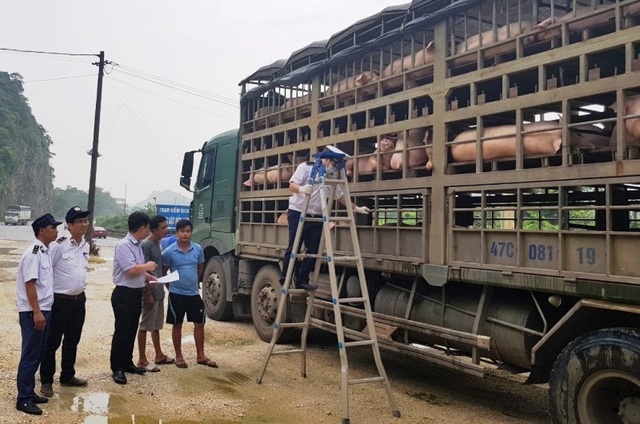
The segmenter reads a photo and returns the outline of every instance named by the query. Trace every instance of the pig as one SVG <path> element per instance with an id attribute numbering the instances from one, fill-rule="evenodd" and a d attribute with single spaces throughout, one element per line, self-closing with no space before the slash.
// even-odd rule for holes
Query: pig
<path id="1" fill-rule="evenodd" d="M 290 108 L 304 104 L 310 102 L 310 94 L 307 94 L 302 96 L 291 98 L 285 101 L 281 108 L 282 110 Z"/>
<path id="2" fill-rule="evenodd" d="M 330 95 L 363 86 L 376 81 L 379 77 L 379 73 L 376 71 L 366 71 L 353 77 L 348 77 L 332 85 L 326 90 L 325 95 Z M 365 88 L 362 93 L 366 95 L 375 93 L 378 87 L 373 86 Z"/>
<path id="3" fill-rule="evenodd" d="M 499 27 L 494 34 L 494 30 L 485 31 L 481 34 L 472 36 L 458 45 L 456 51 L 458 54 L 477 49 L 481 47 L 488 46 L 500 41 L 504 41 L 519 35 L 524 34 L 532 30 L 533 27 L 531 23 L 527 21 L 518 22 Z M 526 37 L 523 41 L 524 44 L 530 44 L 534 39 L 530 37 Z"/>
<path id="4" fill-rule="evenodd" d="M 379 144 L 379 148 L 367 159 L 363 158 L 351 158 L 346 161 L 345 166 L 345 170 L 347 175 L 376 172 L 378 165 L 378 158 L 376 154 L 380 150 L 381 169 L 385 171 L 390 169 L 390 163 L 392 155 L 392 152 L 395 148 L 395 140 L 391 137 L 382 137 Z"/>
<path id="5" fill-rule="evenodd" d="M 624 122 L 625 128 L 625 141 L 626 145 L 635 144 L 640 144 L 640 117 L 626 119 Z M 626 97 L 623 103 L 623 110 L 622 112 L 623 116 L 640 115 L 640 95 L 635 95 Z M 612 134 L 611 145 L 614 147 L 616 143 L 617 135 L 615 128 Z M 617 104 L 615 103 L 609 107 L 614 110 L 614 112 L 618 113 Z"/>
<path id="6" fill-rule="evenodd" d="M 594 125 L 581 125 L 570 128 L 570 147 L 578 149 L 596 149 L 610 146 L 609 145 L 610 141 L 609 131 L 600 128 Z"/>
<path id="7" fill-rule="evenodd" d="M 534 36 L 538 40 L 543 41 L 555 38 L 560 37 L 561 33 L 561 26 L 556 26 L 547 30 L 544 29 L 554 24 L 558 24 L 593 12 L 592 7 L 579 7 L 575 12 L 570 12 L 560 17 L 556 16 L 547 18 L 534 26 L 533 30 L 543 30 Z M 580 32 L 584 30 L 602 25 L 615 18 L 614 10 L 612 9 L 606 12 L 596 14 L 583 19 L 578 19 L 569 25 L 570 32 Z M 631 16 L 640 13 L 640 2 L 628 7 L 623 10 L 623 16 Z"/>
<path id="8" fill-rule="evenodd" d="M 433 161 L 432 163 L 433 155 L 433 147 L 432 142 L 429 131 L 426 131 L 424 137 L 423 143 L 426 147 L 425 146 L 425 151 L 427 158 L 427 163 L 425 164 L 425 168 L 430 172 L 433 168 Z"/>
<path id="9" fill-rule="evenodd" d="M 278 218 L 276 223 L 282 225 L 286 225 L 288 224 L 288 220 L 287 213 L 285 212 L 283 213 L 281 213 Z"/>
<path id="10" fill-rule="evenodd" d="M 525 156 L 542 155 L 551 155 L 558 151 L 562 143 L 562 131 L 557 122 L 537 122 L 523 125 L 523 131 L 530 131 L 535 130 L 536 132 L 524 134 L 522 143 Z M 516 156 L 516 125 L 506 125 L 504 126 L 489 127 L 484 129 L 484 137 L 491 137 L 491 139 L 483 141 L 482 149 L 483 159 L 488 160 Z M 475 161 L 476 157 L 476 130 L 470 130 L 460 133 L 455 137 L 454 142 L 468 142 L 450 146 L 453 160 L 458 162 Z"/>
<path id="11" fill-rule="evenodd" d="M 408 149 L 420 146 L 424 146 L 423 142 L 426 134 L 426 128 L 415 128 L 407 131 L 407 141 L 406 145 L 407 150 L 406 154 L 407 160 L 407 167 L 412 168 L 425 165 L 427 162 L 426 150 L 424 148 Z M 390 165 L 391 169 L 402 169 L 405 156 L 405 152 L 403 151 L 405 143 L 404 140 L 404 135 L 396 141 L 395 149 L 390 161 Z"/>
<path id="12" fill-rule="evenodd" d="M 257 118 L 263 117 L 276 112 L 280 110 L 280 106 L 266 106 L 258 109 L 254 114 L 254 119 L 259 119 Z"/>
<path id="13" fill-rule="evenodd" d="M 280 166 L 277 165 L 266 168 L 261 168 L 253 172 L 251 176 L 242 185 L 249 187 L 253 185 L 265 185 L 265 179 L 267 183 L 277 183 L 279 174 L 281 181 L 285 182 L 289 180 L 295 170 L 295 166 L 291 164 L 293 161 L 292 155 L 287 155 L 290 162 L 281 164 Z M 298 157 L 296 159 L 296 166 L 306 160 L 308 156 Z"/>
<path id="14" fill-rule="evenodd" d="M 434 42 L 430 41 L 427 46 L 416 53 L 415 56 L 410 54 L 395 60 L 384 68 L 382 74 L 382 78 L 386 78 L 397 75 L 415 68 L 424 66 L 433 62 L 434 56 Z M 431 73 L 431 69 L 423 69 L 425 70 L 418 71 L 409 75 L 410 86 L 414 86 L 413 81 L 427 76 Z M 393 86 L 401 85 L 401 79 L 393 79 L 383 82 L 383 88 L 389 88 Z"/>

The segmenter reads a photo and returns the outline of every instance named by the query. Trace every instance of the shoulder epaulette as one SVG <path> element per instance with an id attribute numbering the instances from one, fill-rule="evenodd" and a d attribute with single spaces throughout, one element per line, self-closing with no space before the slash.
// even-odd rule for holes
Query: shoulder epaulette
<path id="1" fill-rule="evenodd" d="M 65 236 L 63 236 L 56 240 L 57 243 L 61 243 L 68 238 Z"/>
<path id="2" fill-rule="evenodd" d="M 38 254 L 37 253 L 40 247 L 39 245 L 34 245 L 33 250 L 32 248 L 32 253 L 34 254 Z"/>

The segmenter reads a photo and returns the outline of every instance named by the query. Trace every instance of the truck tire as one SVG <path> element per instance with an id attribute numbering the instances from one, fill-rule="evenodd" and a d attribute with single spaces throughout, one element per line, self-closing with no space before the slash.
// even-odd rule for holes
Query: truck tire
<path id="1" fill-rule="evenodd" d="M 202 291 L 206 314 L 211 319 L 218 321 L 229 321 L 234 317 L 232 302 L 226 300 L 228 285 L 224 273 L 223 262 L 220 257 L 213 257 L 208 261 L 203 274 L 203 286 Z"/>
<path id="2" fill-rule="evenodd" d="M 640 409 L 640 330 L 627 328 L 610 328 L 591 332 L 580 337 L 569 344 L 561 353 L 554 364 L 550 378 L 549 399 L 549 409 L 552 422 L 557 424 L 564 423 L 598 424 L 603 423 L 636 423 Z"/>
<path id="3" fill-rule="evenodd" d="M 278 304 L 281 293 L 281 288 L 279 280 L 280 276 L 280 271 L 276 266 L 270 265 L 265 265 L 257 273 L 253 282 L 251 297 L 251 315 L 255 330 L 262 341 L 266 342 L 270 342 L 273 334 L 273 324 L 276 318 Z M 291 341 L 295 334 L 295 330 L 291 328 L 283 329 L 278 339 L 278 343 L 285 343 Z M 289 315 L 287 310 L 283 322 L 286 322 L 286 315 Z"/>

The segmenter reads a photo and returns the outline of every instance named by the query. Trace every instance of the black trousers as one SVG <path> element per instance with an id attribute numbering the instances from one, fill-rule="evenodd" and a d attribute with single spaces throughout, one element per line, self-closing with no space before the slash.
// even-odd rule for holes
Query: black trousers
<path id="1" fill-rule="evenodd" d="M 120 286 L 116 286 L 112 293 L 111 302 L 115 320 L 110 357 L 111 370 L 114 372 L 119 371 L 124 371 L 131 366 L 135 366 L 133 362 L 133 351 L 142 307 L 143 289 L 136 289 Z"/>
<path id="2" fill-rule="evenodd" d="M 306 248 L 306 253 L 311 254 L 317 254 L 322 233 L 323 227 L 322 222 L 305 222 L 302 230 L 300 248 L 303 241 Z M 299 223 L 301 213 L 297 211 L 289 209 L 287 213 L 288 222 L 289 238 L 288 246 L 283 258 L 283 267 L 280 282 L 284 282 L 291 257 L 295 237 Z M 296 286 L 309 283 L 309 275 L 315 266 L 316 258 L 305 258 L 299 267 L 294 268 L 294 273 Z"/>
<path id="3" fill-rule="evenodd" d="M 42 384 L 53 383 L 53 378 L 56 371 L 56 352 L 62 343 L 60 382 L 69 382 L 75 375 L 75 364 L 77 353 L 77 347 L 80 340 L 86 313 L 86 298 L 83 294 L 75 297 L 55 295 L 51 313 L 51 325 L 43 360 L 40 366 L 40 379 Z"/>

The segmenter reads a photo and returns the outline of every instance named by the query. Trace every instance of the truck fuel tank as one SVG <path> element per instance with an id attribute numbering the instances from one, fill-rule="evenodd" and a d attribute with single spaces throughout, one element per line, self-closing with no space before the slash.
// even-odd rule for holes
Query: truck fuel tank
<path id="1" fill-rule="evenodd" d="M 528 292 L 510 291 L 496 289 L 489 302 L 485 321 L 479 327 L 479 334 L 491 337 L 491 350 L 481 352 L 482 356 L 501 361 L 525 369 L 530 369 L 531 360 L 530 356 L 531 348 L 541 337 L 537 334 L 543 330 L 543 324 L 531 296 Z M 410 320 L 465 332 L 472 333 L 474 322 L 482 292 L 481 287 L 451 283 L 441 288 L 423 286 L 416 295 L 410 313 Z M 375 297 L 374 312 L 404 318 L 410 294 L 409 290 L 387 283 L 380 290 Z M 448 346 L 470 353 L 470 346 L 444 340 L 438 337 L 410 330 L 409 335 L 410 342 L 432 345 Z"/>

